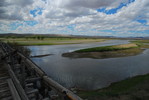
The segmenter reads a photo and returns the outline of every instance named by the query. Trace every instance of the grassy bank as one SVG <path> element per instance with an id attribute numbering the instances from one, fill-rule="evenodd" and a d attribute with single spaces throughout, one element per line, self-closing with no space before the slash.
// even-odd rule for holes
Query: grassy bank
<path id="1" fill-rule="evenodd" d="M 88 100 L 148 100 L 149 96 L 149 84 L 148 86 L 149 80 L 149 74 L 145 75 L 143 75 L 137 76 L 120 81 L 121 82 L 112 83 L 109 87 L 93 91 L 80 91 L 79 90 L 78 95 L 81 97 Z"/>
<path id="2" fill-rule="evenodd" d="M 83 49 L 72 52 L 62 54 L 63 57 L 76 58 L 89 58 L 100 59 L 111 58 L 122 57 L 133 56 L 139 54 L 145 49 L 149 48 L 149 40 L 132 40 L 131 42 L 133 43 L 119 45 L 109 46 L 98 47 L 92 48 Z"/>
<path id="3" fill-rule="evenodd" d="M 140 44 L 139 46 L 134 43 L 130 43 L 130 44 L 117 45 L 111 46 L 98 47 L 85 49 L 78 50 L 73 52 L 67 53 L 62 54 L 62 56 L 66 57 L 75 58 L 89 58 L 100 59 L 111 58 L 120 57 L 133 56 L 138 54 L 142 52 L 143 50 L 144 49 L 140 49 Z"/>
<path id="4" fill-rule="evenodd" d="M 139 45 L 140 45 L 141 48 L 149 48 L 149 40 L 135 40 L 130 42 L 135 43 Z"/>
<path id="5" fill-rule="evenodd" d="M 138 43 L 149 43 L 149 40 L 134 40 L 131 42 Z"/>
<path id="6" fill-rule="evenodd" d="M 75 51 L 75 52 L 79 53 L 86 52 L 100 52 L 113 51 L 123 50 L 133 48 L 135 48 L 139 46 L 133 43 L 130 44 L 125 44 L 119 45 L 109 46 L 99 47 L 91 48 L 83 49 Z"/>
<path id="7" fill-rule="evenodd" d="M 105 39 L 99 39 L 85 38 L 65 38 L 59 37 L 61 38 L 49 38 L 39 39 L 25 38 L 1 38 L 0 40 L 5 41 L 3 42 L 16 43 L 19 45 L 25 46 L 34 45 L 55 45 L 70 44 L 75 44 L 86 43 L 97 42 L 101 42 L 107 40 Z"/>

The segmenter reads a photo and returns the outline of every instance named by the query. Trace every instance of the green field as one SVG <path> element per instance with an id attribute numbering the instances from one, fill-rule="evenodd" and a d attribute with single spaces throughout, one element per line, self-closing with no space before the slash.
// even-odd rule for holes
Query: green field
<path id="1" fill-rule="evenodd" d="M 107 40 L 105 39 L 99 39 L 85 38 L 65 38 L 62 37 L 58 38 L 49 38 L 39 39 L 25 38 L 0 38 L 0 40 L 6 42 L 15 43 L 19 45 L 27 46 L 32 45 L 55 45 L 70 44 L 75 44 L 86 43 L 97 42 L 101 42 Z"/>
<path id="2" fill-rule="evenodd" d="M 140 43 L 149 43 L 149 40 L 134 40 L 131 42 Z"/>

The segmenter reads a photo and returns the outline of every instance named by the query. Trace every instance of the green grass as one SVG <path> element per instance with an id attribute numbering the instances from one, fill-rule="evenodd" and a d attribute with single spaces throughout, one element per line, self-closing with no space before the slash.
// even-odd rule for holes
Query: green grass
<path id="1" fill-rule="evenodd" d="M 129 43 L 129 44 L 116 45 L 110 46 L 99 47 L 91 48 L 83 49 L 72 52 L 70 52 L 62 54 L 63 57 L 76 58 L 86 58 L 101 59 L 112 58 L 121 57 L 134 56 L 141 53 L 144 50 L 139 48 L 141 47 L 133 43 Z"/>
<path id="2" fill-rule="evenodd" d="M 127 46 L 127 43 L 126 45 L 125 43 L 126 46 L 125 47 L 121 47 L 123 46 L 121 45 L 107 46 L 99 47 L 90 48 L 78 50 L 74 52 L 80 53 L 83 52 L 99 52 L 112 51 L 123 50 L 133 48 L 139 47 L 137 45 Z M 128 45 L 129 45 L 130 44 L 128 44 Z"/>
<path id="3" fill-rule="evenodd" d="M 149 43 L 149 40 L 134 40 L 131 42 L 140 43 Z"/>
<path id="4" fill-rule="evenodd" d="M 141 75 L 126 79 L 127 80 L 121 80 L 123 81 L 113 83 L 108 87 L 101 89 L 93 91 L 79 91 L 78 93 L 80 97 L 85 98 L 92 98 L 92 97 L 96 98 L 104 96 L 109 97 L 124 95 L 126 94 L 129 95 L 133 94 L 134 92 L 137 93 L 137 90 L 144 89 L 142 90 L 147 89 L 149 89 L 148 86 L 149 78 L 149 74 L 145 75 Z"/>
<path id="5" fill-rule="evenodd" d="M 102 89 L 106 91 L 111 91 L 113 93 L 121 93 L 131 90 L 133 90 L 135 86 L 136 86 L 146 80 L 149 80 L 149 74 L 145 75 L 143 75 L 132 77 L 134 78 L 129 78 L 125 80 L 123 80 L 119 82 L 114 83 L 110 86 L 108 88 Z"/>
<path id="6" fill-rule="evenodd" d="M 114 51 L 124 49 L 122 48 L 114 48 L 111 46 L 107 46 L 105 47 L 97 47 L 93 48 L 83 49 L 75 51 L 76 52 L 80 53 L 81 52 L 99 52 L 110 51 Z"/>
<path id="7" fill-rule="evenodd" d="M 149 43 L 149 40 L 134 40 L 136 41 L 132 41 L 131 40 L 132 44 L 136 44 L 136 47 L 135 45 L 129 46 L 126 45 L 128 44 L 124 44 L 124 48 L 123 45 L 119 45 L 109 46 L 97 47 L 84 49 L 78 50 L 74 52 L 80 53 L 85 52 L 100 52 L 111 51 L 115 51 L 128 49 L 135 48 L 140 48 L 138 47 L 142 48 L 140 47 L 145 48 L 149 48 L 149 45 L 143 44 L 145 43 Z"/>
<path id="8" fill-rule="evenodd" d="M 32 41 L 34 42 L 30 41 L 30 43 L 28 42 L 10 42 L 12 43 L 16 43 L 17 45 L 26 46 L 39 45 L 39 46 L 42 45 L 58 45 L 58 43 L 54 43 L 46 42 L 36 42 Z"/>
<path id="9" fill-rule="evenodd" d="M 143 48 L 149 48 L 149 40 L 134 40 L 130 42 L 135 43 L 139 46 Z"/>

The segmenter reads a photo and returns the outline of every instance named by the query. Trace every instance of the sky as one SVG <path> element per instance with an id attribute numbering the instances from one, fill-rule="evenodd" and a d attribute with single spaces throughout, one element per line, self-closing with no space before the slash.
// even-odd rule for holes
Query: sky
<path id="1" fill-rule="evenodd" d="M 149 0 L 0 0 L 0 34 L 3 33 L 19 33 L 24 34 L 28 33 L 47 34 L 56 34 L 77 35 L 101 36 L 107 36 L 130 37 L 148 37 L 149 35 Z"/>

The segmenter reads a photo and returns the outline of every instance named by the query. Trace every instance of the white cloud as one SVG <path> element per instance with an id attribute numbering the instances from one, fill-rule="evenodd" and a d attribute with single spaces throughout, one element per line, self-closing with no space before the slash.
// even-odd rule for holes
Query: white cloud
<path id="1" fill-rule="evenodd" d="M 127 2 L 129 0 L 66 0 L 67 2 L 64 6 L 70 9 L 74 9 L 79 8 L 81 7 L 86 8 L 96 9 L 102 7 L 110 7 L 111 8 L 116 7 L 121 3 Z"/>
<path id="2" fill-rule="evenodd" d="M 6 0 L 7 3 L 11 5 L 14 5 L 24 7 L 31 5 L 36 1 L 32 0 Z"/>
<path id="3" fill-rule="evenodd" d="M 105 33 L 101 31 L 104 30 L 109 30 L 114 31 L 116 35 L 120 35 L 128 33 L 128 35 L 133 35 L 130 32 L 149 30 L 148 26 L 147 25 L 149 25 L 149 1 L 147 0 L 136 0 L 128 5 L 123 7 L 117 11 L 117 13 L 109 15 L 106 14 L 101 12 L 97 12 L 97 9 L 103 7 L 107 9 L 115 8 L 119 6 L 121 2 L 122 3 L 128 3 L 129 0 L 46 0 L 46 3 L 42 0 L 1 0 L 0 3 L 0 21 L 1 25 L 0 30 L 14 32 L 28 32 L 42 33 L 40 32 L 47 33 L 61 33 L 70 34 L 72 33 L 77 34 L 75 33 L 82 34 L 88 34 L 86 35 L 92 34 L 107 35 L 111 35 L 113 34 L 109 32 Z M 31 26 L 27 26 L 25 25 L 17 27 L 16 30 L 10 30 L 10 23 L 18 21 L 18 19 L 21 24 L 25 21 L 37 21 L 38 23 L 37 25 Z M 34 17 L 29 11 L 34 10 L 38 8 L 42 8 L 41 14 L 40 15 L 38 10 L 34 13 L 38 16 Z M 145 20 L 147 21 L 146 25 L 142 24 L 136 21 L 137 20 Z M 75 25 L 74 30 L 74 31 L 68 28 L 67 26 L 72 24 Z M 141 36 L 143 34 L 141 33 L 140 33 Z M 139 35 L 139 33 L 138 34 L 135 35 Z"/>

